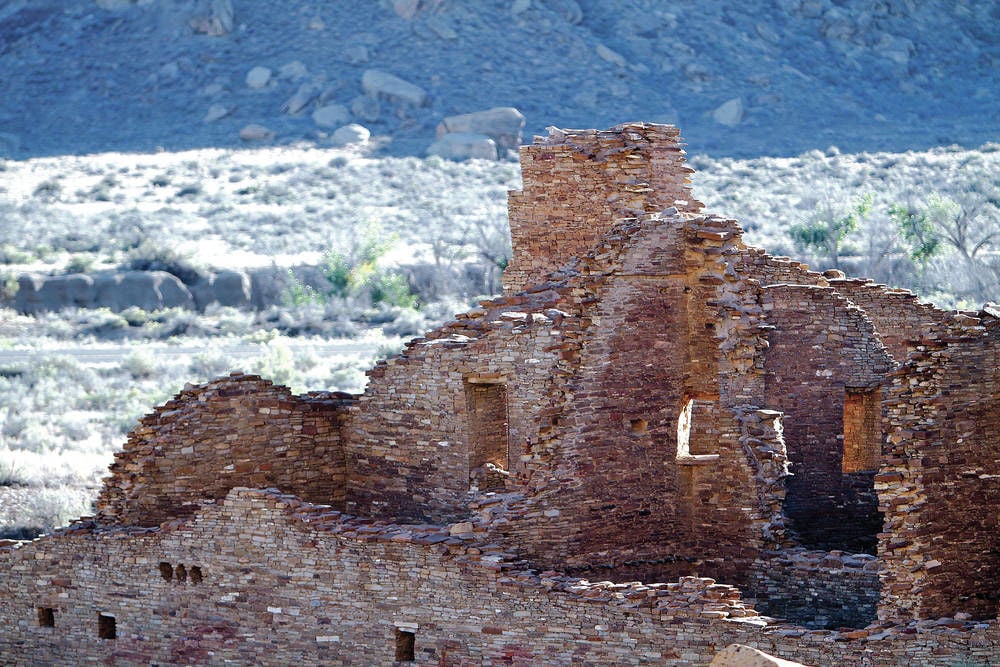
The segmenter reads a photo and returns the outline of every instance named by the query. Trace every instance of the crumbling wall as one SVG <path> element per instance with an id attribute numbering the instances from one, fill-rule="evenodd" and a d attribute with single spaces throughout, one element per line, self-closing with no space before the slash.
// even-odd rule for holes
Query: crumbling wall
<path id="1" fill-rule="evenodd" d="M 880 590 L 877 558 L 868 554 L 848 554 L 838 551 L 813 551 L 799 548 L 765 553 L 755 565 L 751 590 L 747 594 L 751 596 L 757 609 L 771 617 L 811 628 L 865 628 L 876 618 Z"/>
<path id="2" fill-rule="evenodd" d="M 469 513 L 466 506 L 471 491 L 487 489 L 483 482 L 492 476 L 491 491 L 504 485 L 489 470 L 476 470 L 482 430 L 473 421 L 468 396 L 471 385 L 501 385 L 506 405 L 496 407 L 507 414 L 506 438 L 508 453 L 504 472 L 515 478 L 521 474 L 541 431 L 549 429 L 563 405 L 558 399 L 565 374 L 555 369 L 566 361 L 559 351 L 580 325 L 579 320 L 552 306 L 561 304 L 555 292 L 535 298 L 507 297 L 484 303 L 485 307 L 410 343 L 401 355 L 381 363 L 369 373 L 369 386 L 359 401 L 345 441 L 350 479 L 347 508 L 362 515 L 428 520 L 458 520 Z"/>
<path id="3" fill-rule="evenodd" d="M 575 269 L 590 281 L 566 283 L 569 290 L 596 307 L 583 313 L 592 322 L 580 344 L 578 370 L 567 383 L 564 414 L 544 447 L 553 453 L 541 465 L 528 467 L 528 485 L 535 493 L 507 506 L 504 522 L 497 527 L 498 538 L 521 546 L 532 561 L 592 578 L 656 581 L 694 573 L 740 582 L 765 541 L 765 527 L 775 523 L 774 483 L 782 476 L 782 463 L 772 470 L 772 452 L 750 446 L 737 407 L 748 403 L 746 393 L 755 383 L 746 376 L 764 374 L 753 365 L 764 342 L 755 324 L 760 314 L 754 295 L 743 304 L 739 277 L 727 268 L 738 240 L 738 227 L 729 220 L 686 216 L 675 211 L 620 223 Z M 763 495 L 752 480 L 767 477 Z M 732 344 L 720 350 L 720 340 Z"/>
<path id="4" fill-rule="evenodd" d="M 345 499 L 345 465 L 340 434 L 346 407 L 354 401 L 348 394 L 317 393 L 294 397 L 288 389 L 256 376 L 236 374 L 198 386 L 190 386 L 143 418 L 128 436 L 124 449 L 117 454 L 97 503 L 100 521 L 150 527 L 194 510 L 203 500 L 224 497 L 233 486 L 277 487 L 311 501 L 342 505 Z"/>
<path id="5" fill-rule="evenodd" d="M 844 418 L 845 394 L 852 389 L 874 394 L 874 404 L 878 405 L 881 382 L 893 363 L 864 313 L 830 288 L 778 284 L 765 289 L 764 308 L 767 322 L 775 327 L 768 336 L 770 346 L 765 356 L 765 394 L 767 407 L 784 412 L 784 435 L 793 477 L 788 480 L 785 511 L 804 547 L 874 553 L 881 522 L 872 479 L 878 464 L 877 458 L 860 470 L 844 470 Z M 877 443 L 867 442 L 868 447 L 878 449 Z"/>
<path id="6" fill-rule="evenodd" d="M 886 526 L 879 545 L 883 584 L 880 616 L 887 618 L 929 618 L 960 613 L 981 619 L 996 618 L 1000 586 L 1000 528 L 997 510 L 1000 499 L 1000 332 L 996 312 L 986 310 L 977 316 L 955 315 L 945 335 L 930 335 L 918 344 L 905 365 L 892 375 L 886 403 L 889 428 L 885 462 L 876 480 Z"/>
<path id="7" fill-rule="evenodd" d="M 513 254 L 503 276 L 504 292 L 513 294 L 541 281 L 572 259 L 584 256 L 612 226 L 616 220 L 675 207 L 684 211 L 699 211 L 703 205 L 692 198 L 687 176 L 694 171 L 685 166 L 678 130 L 672 126 L 629 123 L 604 131 L 551 129 L 548 138 L 535 138 L 535 144 L 520 148 L 523 190 L 510 192 L 508 205 Z"/>
<path id="8" fill-rule="evenodd" d="M 862 308 L 877 330 L 883 343 L 898 365 L 906 360 L 910 347 L 932 332 L 941 331 L 946 327 L 948 314 L 928 303 L 921 303 L 917 296 L 906 290 L 889 288 L 863 279 L 834 279 L 829 282 L 830 286 Z"/>
<path id="9" fill-rule="evenodd" d="M 273 491 L 234 489 L 226 498 L 188 517 L 151 530 L 100 528 L 82 524 L 35 542 L 0 550 L 0 600 L 0 654 L 11 667 L 45 664 L 188 665 L 393 664 L 400 638 L 411 635 L 413 664 L 652 664 L 705 665 L 725 646 L 738 642 L 783 658 L 815 665 L 993 665 L 1000 634 L 997 623 L 942 622 L 876 627 L 848 632 L 814 631 L 760 620 L 733 587 L 696 577 L 655 585 L 593 583 L 551 572 L 529 571 L 501 548 L 455 526 L 407 525 L 359 519 Z M 110 623 L 115 637 L 98 636 Z"/>

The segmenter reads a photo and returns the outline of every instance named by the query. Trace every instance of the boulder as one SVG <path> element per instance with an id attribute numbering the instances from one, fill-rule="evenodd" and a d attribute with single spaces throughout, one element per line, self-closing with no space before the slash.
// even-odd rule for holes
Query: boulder
<path id="1" fill-rule="evenodd" d="M 253 89 L 262 89 L 270 82 L 273 71 L 269 68 L 261 66 L 254 66 L 247 74 L 245 78 L 245 82 L 247 86 Z"/>
<path id="2" fill-rule="evenodd" d="M 427 151 L 429 155 L 436 155 L 443 158 L 456 160 L 475 159 L 485 159 L 496 160 L 498 157 L 496 141 L 484 134 L 457 132 L 444 135 L 430 146 Z"/>
<path id="3" fill-rule="evenodd" d="M 308 82 L 301 84 L 295 94 L 285 102 L 282 109 L 285 113 L 294 115 L 300 112 L 312 102 L 319 94 L 319 89 L 315 84 Z"/>
<path id="4" fill-rule="evenodd" d="M 331 104 L 316 109 L 312 115 L 313 122 L 319 127 L 326 128 L 331 128 L 343 126 L 350 118 L 350 113 L 345 106 L 338 104 Z"/>
<path id="5" fill-rule="evenodd" d="M 192 18 L 189 24 L 195 32 L 212 36 L 222 36 L 232 32 L 234 25 L 234 12 L 231 0 L 212 0 L 209 6 L 207 14 L 201 14 Z"/>
<path id="6" fill-rule="evenodd" d="M 446 135 L 452 133 L 468 133 L 485 135 L 492 139 L 501 150 L 508 150 L 515 149 L 521 144 L 525 118 L 523 114 L 514 107 L 497 107 L 486 110 L 447 117 L 438 126 L 436 132 L 437 138 L 441 139 Z"/>
<path id="7" fill-rule="evenodd" d="M 386 99 L 390 101 L 409 104 L 416 107 L 424 106 L 428 100 L 426 91 L 422 88 L 393 75 L 379 70 L 369 69 L 362 74 L 362 87 L 366 94 L 377 99 Z"/>
<path id="8" fill-rule="evenodd" d="M 753 648 L 738 644 L 731 644 L 715 655 L 709 667 L 806 667 L 801 663 L 775 657 Z"/>
<path id="9" fill-rule="evenodd" d="M 221 305 L 241 308 L 249 306 L 251 302 L 251 279 L 244 271 L 226 270 L 216 274 L 212 283 L 214 300 Z"/>
<path id="10" fill-rule="evenodd" d="M 167 272 L 158 271 L 147 273 L 152 277 L 154 288 L 160 295 L 160 308 L 173 308 L 194 309 L 193 297 L 185 284 L 176 276 Z"/>
<path id="11" fill-rule="evenodd" d="M 367 122 L 374 122 L 378 120 L 381 110 L 379 101 L 375 98 L 364 95 L 360 95 L 351 100 L 350 108 L 353 115 Z"/>
<path id="12" fill-rule="evenodd" d="M 92 306 L 95 294 L 94 281 L 90 276 L 82 274 L 73 274 L 57 276 L 46 276 L 35 274 L 24 274 L 18 277 L 19 288 L 15 298 L 15 307 L 20 313 L 31 314 L 45 312 L 53 312 L 68 308 L 87 308 Z"/>
<path id="13" fill-rule="evenodd" d="M 621 54 L 611 49 L 603 44 L 598 44 L 595 48 L 596 54 L 603 60 L 619 67 L 620 68 L 625 68 L 627 64 L 626 58 Z"/>
<path id="14" fill-rule="evenodd" d="M 232 108 L 222 104 L 214 104 L 210 106 L 203 119 L 203 123 L 211 123 L 227 116 L 232 112 Z"/>
<path id="15" fill-rule="evenodd" d="M 733 127 L 740 124 L 743 118 L 744 111 L 741 99 L 737 97 L 727 101 L 715 109 L 712 113 L 712 117 L 716 122 L 729 127 Z"/>
<path id="16" fill-rule="evenodd" d="M 240 130 L 239 136 L 241 140 L 248 142 L 263 141 L 267 141 L 273 139 L 275 135 L 274 132 L 265 127 L 258 124 L 249 124 Z"/>
<path id="17" fill-rule="evenodd" d="M 308 70 L 305 64 L 298 60 L 296 60 L 283 65 L 279 70 L 278 76 L 282 79 L 293 80 L 298 80 L 306 78 L 308 75 Z"/>
<path id="18" fill-rule="evenodd" d="M 129 272 L 99 276 L 94 282 L 95 297 L 94 304 L 98 307 L 106 307 L 117 313 L 130 307 L 136 307 L 147 311 L 151 311 L 172 307 L 177 307 L 190 309 L 194 307 L 194 299 L 185 285 L 175 275 L 162 271 L 129 271 Z"/>
<path id="19" fill-rule="evenodd" d="M 413 18 L 417 14 L 420 4 L 419 0 L 392 0 L 392 6 L 395 13 L 402 18 L 409 20 Z"/>
<path id="20" fill-rule="evenodd" d="M 367 128 L 358 124 L 349 124 L 339 128 L 331 135 L 331 144 L 337 147 L 366 144 L 370 140 L 371 134 Z"/>

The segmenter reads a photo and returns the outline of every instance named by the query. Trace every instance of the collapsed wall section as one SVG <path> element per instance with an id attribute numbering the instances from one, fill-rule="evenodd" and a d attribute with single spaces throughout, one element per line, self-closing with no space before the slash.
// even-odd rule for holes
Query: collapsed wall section
<path id="1" fill-rule="evenodd" d="M 359 401 L 345 440 L 349 473 L 348 510 L 363 515 L 437 521 L 458 520 L 467 516 L 470 494 L 501 490 L 519 478 L 542 432 L 551 427 L 563 405 L 559 399 L 566 374 L 562 368 L 573 355 L 562 348 L 572 343 L 582 325 L 579 319 L 553 306 L 561 304 L 558 295 L 552 293 L 526 297 L 507 297 L 485 303 L 485 307 L 410 343 L 402 355 L 381 363 L 369 373 L 369 386 Z"/>
<path id="2" fill-rule="evenodd" d="M 513 255 L 503 275 L 504 292 L 510 295 L 540 282 L 572 259 L 583 257 L 613 225 L 616 219 L 634 217 L 675 207 L 682 211 L 697 212 L 703 206 L 691 196 L 687 176 L 694 171 L 684 165 L 684 153 L 677 127 L 629 122 L 604 131 L 551 129 L 548 137 L 535 139 L 535 144 L 520 148 L 523 190 L 509 192 L 508 205 Z"/>
<path id="3" fill-rule="evenodd" d="M 888 288 L 868 280 L 854 279 L 833 279 L 828 284 L 863 310 L 877 330 L 884 345 L 892 355 L 897 365 L 905 362 L 911 347 L 933 332 L 941 332 L 946 328 L 949 314 L 928 303 L 921 303 L 916 295 L 907 290 Z"/>
<path id="4" fill-rule="evenodd" d="M 882 524 L 872 481 L 881 457 L 881 387 L 884 376 L 892 369 L 892 361 L 863 312 L 829 287 L 776 284 L 765 289 L 764 308 L 768 324 L 773 325 L 764 362 L 766 406 L 784 412 L 784 437 L 793 476 L 787 482 L 785 512 L 804 547 L 873 553 Z"/>
<path id="5" fill-rule="evenodd" d="M 144 418 L 129 434 L 123 450 L 117 453 L 108 478 L 96 503 L 100 522 L 152 527 L 166 520 L 192 512 L 204 500 L 222 498 L 234 486 L 276 487 L 311 501 L 342 505 L 346 494 L 346 471 L 340 431 L 353 397 L 346 394 L 321 393 L 293 396 L 288 389 L 256 376 L 236 373 L 203 385 L 188 387 Z"/>
<path id="6" fill-rule="evenodd" d="M 1000 323 L 998 311 L 984 310 L 976 316 L 956 314 L 943 335 L 930 335 L 917 344 L 905 365 L 891 376 L 886 403 L 888 427 L 885 462 L 876 481 L 886 525 L 879 544 L 883 584 L 879 616 L 892 619 L 931 618 L 960 613 L 979 619 L 995 618 L 1000 597 L 1000 521 L 996 509 L 1000 503 Z"/>

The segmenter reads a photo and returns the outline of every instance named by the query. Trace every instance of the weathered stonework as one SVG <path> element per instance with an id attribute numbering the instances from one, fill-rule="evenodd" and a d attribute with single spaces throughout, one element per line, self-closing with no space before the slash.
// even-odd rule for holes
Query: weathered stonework
<path id="1" fill-rule="evenodd" d="M 402 353 L 375 366 L 363 396 L 315 393 L 299 397 L 258 377 L 236 374 L 183 392 L 139 422 L 116 461 L 98 502 L 98 513 L 52 535 L 0 548 L 0 652 L 6 664 L 446 664 L 705 664 L 733 642 L 813 665 L 988 665 L 998 661 L 1000 566 L 996 506 L 1000 498 L 1000 370 L 1000 313 L 944 313 L 903 292 L 804 266 L 745 245 L 737 222 L 704 213 L 690 195 L 677 128 L 632 122 L 606 131 L 560 131 L 521 149 L 525 188 L 509 201 L 515 254 L 504 278 L 505 294 L 408 344 Z"/>

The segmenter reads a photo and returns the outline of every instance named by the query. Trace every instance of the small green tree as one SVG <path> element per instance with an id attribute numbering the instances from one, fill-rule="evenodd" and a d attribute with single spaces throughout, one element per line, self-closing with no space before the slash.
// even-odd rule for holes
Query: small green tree
<path id="1" fill-rule="evenodd" d="M 330 294 L 342 298 L 365 296 L 373 303 L 383 303 L 399 307 L 414 308 L 418 306 L 417 298 L 411 292 L 405 276 L 397 272 L 380 269 L 378 264 L 381 259 L 397 242 L 396 235 L 383 235 L 380 227 L 373 223 L 367 226 L 360 240 L 346 253 L 331 251 L 325 256 L 323 268 L 324 276 L 331 285 Z"/>
<path id="2" fill-rule="evenodd" d="M 828 200 L 818 205 L 807 222 L 790 227 L 789 234 L 792 240 L 799 246 L 829 260 L 831 268 L 840 268 L 840 256 L 843 244 L 848 235 L 857 230 L 862 222 L 871 212 L 874 198 L 872 193 L 865 193 L 857 198 L 846 210 L 837 208 L 832 202 Z"/>
<path id="3" fill-rule="evenodd" d="M 933 222 L 926 212 L 910 206 L 894 203 L 889 206 L 888 215 L 902 238 L 905 249 L 906 256 L 917 265 L 918 283 L 918 291 L 923 294 L 926 290 L 926 279 L 928 266 L 931 259 L 943 251 L 942 240 Z"/>

